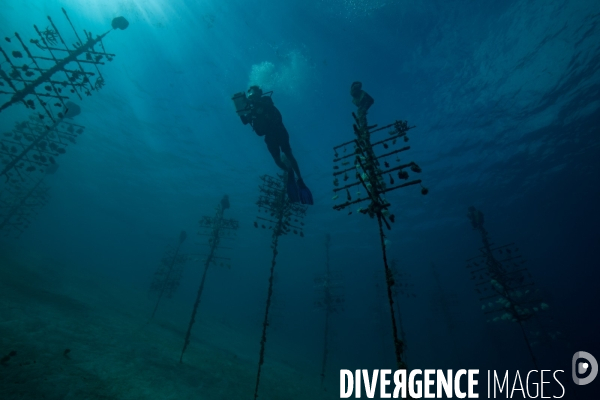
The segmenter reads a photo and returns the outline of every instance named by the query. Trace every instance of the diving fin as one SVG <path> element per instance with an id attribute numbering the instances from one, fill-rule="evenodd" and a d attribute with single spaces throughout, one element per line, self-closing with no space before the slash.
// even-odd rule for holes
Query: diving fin
<path id="1" fill-rule="evenodd" d="M 299 199 L 302 204 L 313 205 L 314 203 L 312 194 L 308 187 L 306 186 L 301 178 L 299 178 L 297 182 L 297 185 L 299 193 Z"/>
<path id="2" fill-rule="evenodd" d="M 287 191 L 289 200 L 291 203 L 295 203 L 300 202 L 301 198 L 299 192 L 297 184 L 296 186 L 294 171 L 290 168 L 287 175 Z"/>

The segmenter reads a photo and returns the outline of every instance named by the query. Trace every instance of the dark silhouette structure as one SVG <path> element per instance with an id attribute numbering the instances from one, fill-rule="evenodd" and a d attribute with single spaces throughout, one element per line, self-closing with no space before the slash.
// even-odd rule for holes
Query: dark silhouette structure
<path id="1" fill-rule="evenodd" d="M 302 221 L 306 214 L 307 206 L 297 203 L 292 203 L 288 197 L 286 184 L 287 180 L 287 176 L 283 175 L 278 175 L 278 179 L 268 175 L 261 176 L 262 183 L 259 188 L 260 192 L 259 198 L 257 202 L 259 213 L 265 213 L 264 217 L 259 215 L 254 223 L 254 227 L 272 230 L 271 248 L 273 252 L 272 256 L 264 319 L 263 319 L 258 368 L 256 383 L 254 394 L 254 399 L 258 398 L 258 392 L 265 350 L 267 328 L 269 324 L 269 313 L 272 300 L 274 278 L 274 274 L 278 252 L 279 237 L 292 233 L 304 237 L 303 228 L 304 224 Z"/>
<path id="2" fill-rule="evenodd" d="M 0 160 L 3 164 L 0 176 L 4 176 L 6 182 L 24 181 L 24 175 L 40 176 L 54 168 L 58 156 L 66 153 L 66 147 L 70 144 L 75 144 L 77 139 L 84 131 L 85 127 L 70 121 L 64 116 L 48 127 L 37 118 L 31 115 L 28 120 L 17 123 L 11 132 L 5 132 L 0 140 Z M 72 118 L 78 114 L 78 107 L 72 103 L 68 103 L 71 107 L 67 113 Z"/>
<path id="3" fill-rule="evenodd" d="M 33 178 L 29 177 L 23 182 L 18 182 L 6 184 L 3 191 L 0 194 L 0 231 L 6 236 L 12 236 L 19 237 L 29 226 L 38 214 L 40 209 L 46 205 L 50 199 L 49 188 L 44 182 L 44 176 Z"/>
<path id="4" fill-rule="evenodd" d="M 99 68 L 106 61 L 112 61 L 115 55 L 107 52 L 102 41 L 110 31 L 96 37 L 84 30 L 85 38 L 81 38 L 75 29 L 66 11 L 62 9 L 64 16 L 74 32 L 74 38 L 69 39 L 60 32 L 51 17 L 47 17 L 49 24 L 43 31 L 34 25 L 37 37 L 26 41 L 17 32 L 12 36 L 6 36 L 0 50 L 0 102 L 0 113 L 19 102 L 32 111 L 29 120 L 18 122 L 11 132 L 3 132 L 0 138 L 0 174 L 4 179 L 0 192 L 0 230 L 21 234 L 30 224 L 31 218 L 48 199 L 48 190 L 42 182 L 44 176 L 55 172 L 58 166 L 55 159 L 66 152 L 66 145 L 74 143 L 77 136 L 83 133 L 84 127 L 67 120 L 81 113 L 79 106 L 69 100 L 76 97 L 80 100 L 103 87 L 105 82 Z M 125 30 L 129 24 L 123 16 L 112 19 L 112 29 Z"/>
<path id="5" fill-rule="evenodd" d="M 157 271 L 155 272 L 150 291 L 158 293 L 157 301 L 150 318 L 152 320 L 164 295 L 171 298 L 179 286 L 183 271 L 184 266 L 188 259 L 188 256 L 180 253 L 181 246 L 187 238 L 187 232 L 181 231 L 176 247 L 173 249 L 168 249 L 162 259 Z"/>
<path id="6" fill-rule="evenodd" d="M 68 40 L 58 29 L 51 17 L 47 17 L 50 24 L 44 31 L 33 25 L 38 37 L 28 41 L 32 46 L 31 50 L 18 33 L 11 37 L 5 37 L 6 48 L 0 47 L 0 51 L 5 61 L 0 68 L 0 98 L 5 97 L 0 103 L 0 112 L 17 103 L 22 103 L 31 110 L 37 110 L 39 106 L 44 111 L 37 114 L 42 121 L 46 117 L 55 122 L 55 112 L 52 111 L 52 107 L 63 109 L 71 95 L 77 96 L 81 101 L 82 95 L 89 96 L 94 92 L 101 89 L 106 83 L 98 67 L 104 64 L 104 60 L 111 62 L 116 55 L 106 52 L 102 40 L 111 30 L 95 37 L 89 32 L 83 31 L 85 38 L 81 38 L 75 29 L 66 11 L 62 8 L 63 13 L 74 33 L 75 41 Z M 123 16 L 112 19 L 112 29 L 125 30 L 129 24 Z M 56 115 L 61 119 L 61 112 Z M 67 42 L 73 43 L 70 47 Z"/>
<path id="7" fill-rule="evenodd" d="M 334 147 L 334 200 L 338 200 L 340 194 L 345 194 L 345 201 L 334 206 L 334 210 L 342 210 L 350 206 L 364 202 L 369 205 L 359 208 L 358 212 L 377 219 L 386 280 L 389 309 L 392 325 L 395 354 L 398 369 L 407 369 L 403 359 L 404 345 L 398 334 L 398 328 L 395 314 L 393 289 L 395 282 L 393 273 L 388 263 L 386 247 L 388 242 L 384 233 L 383 225 L 389 230 L 396 217 L 388 211 L 391 205 L 385 196 L 389 192 L 405 187 L 422 184 L 420 179 L 410 180 L 408 170 L 418 174 L 423 171 L 414 161 L 404 162 L 399 158 L 400 153 L 410 150 L 410 145 L 391 150 L 393 147 L 409 140 L 407 132 L 415 127 L 409 127 L 406 121 L 400 121 L 378 128 L 377 125 L 369 126 L 367 122 L 367 111 L 374 101 L 362 88 L 361 82 L 353 82 L 351 91 L 354 103 L 357 107 L 357 114 L 353 113 L 354 121 L 354 139 Z M 387 131 L 387 138 L 372 142 L 372 134 Z M 428 189 L 421 185 L 421 192 L 424 196 L 428 193 Z M 358 188 L 355 199 L 349 192 Z M 394 176 L 405 183 L 395 184 Z M 377 155 L 377 149 L 383 149 L 383 154 Z M 389 177 L 389 186 L 385 182 Z M 359 191 L 364 189 L 364 195 Z"/>
<path id="8" fill-rule="evenodd" d="M 65 153 L 67 145 L 76 143 L 76 138 L 84 132 L 85 127 L 66 120 L 65 118 L 72 118 L 79 114 L 79 107 L 67 101 L 71 109 L 66 109 L 65 114 L 50 126 L 46 126 L 38 119 L 32 116 L 27 120 L 16 123 L 12 131 L 4 132 L 0 140 L 0 162 L 2 166 L 0 173 L 4 178 L 0 183 L 0 231 L 4 231 L 8 235 L 15 233 L 20 236 L 29 225 L 41 207 L 49 201 L 49 188 L 44 182 L 44 178 L 50 174 L 54 174 L 58 168 L 56 158 Z"/>
<path id="9" fill-rule="evenodd" d="M 412 275 L 404 271 L 399 267 L 396 259 L 392 259 L 390 262 L 390 268 L 395 283 L 392 288 L 392 293 L 394 297 L 395 301 L 394 301 L 398 323 L 400 338 L 404 344 L 404 348 L 407 349 L 406 334 L 404 327 L 402 315 L 400 307 L 400 298 L 407 299 L 418 297 L 417 296 L 414 290 L 414 284 L 412 281 Z"/>
<path id="10" fill-rule="evenodd" d="M 531 320 L 538 314 L 548 309 L 548 305 L 542 301 L 540 293 L 536 289 L 531 275 L 525 266 L 525 261 L 519 250 L 514 243 L 497 246 L 491 242 L 488 233 L 484 227 L 484 214 L 471 205 L 467 215 L 473 228 L 481 234 L 483 246 L 479 248 L 480 254 L 467 260 L 467 268 L 471 276 L 471 280 L 475 280 L 475 289 L 482 304 L 481 308 L 485 315 L 489 316 L 488 322 L 499 322 L 504 321 L 517 323 L 523 336 L 533 363 L 537 370 L 537 361 L 532 348 L 530 339 L 525 328 L 525 323 Z"/>
<path id="11" fill-rule="evenodd" d="M 234 219 L 228 219 L 224 218 L 224 211 L 230 208 L 229 197 L 225 195 L 220 202 L 213 217 L 205 216 L 199 222 L 200 228 L 205 230 L 205 233 L 198 233 L 209 237 L 208 244 L 209 250 L 204 261 L 204 269 L 202 278 L 199 287 L 186 334 L 184 344 L 180 358 L 180 363 L 182 362 L 183 356 L 190 342 L 191 331 L 193 326 L 200 303 L 205 283 L 208 270 L 211 265 L 218 265 L 223 260 L 228 260 L 228 259 L 217 256 L 217 252 L 220 247 L 221 239 L 231 236 L 232 232 L 239 228 L 239 222 Z"/>

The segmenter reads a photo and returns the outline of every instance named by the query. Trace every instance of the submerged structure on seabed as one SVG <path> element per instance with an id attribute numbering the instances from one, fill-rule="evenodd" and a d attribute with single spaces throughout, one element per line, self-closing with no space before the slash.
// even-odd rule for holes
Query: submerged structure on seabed
<path id="1" fill-rule="evenodd" d="M 188 259 L 188 255 L 180 253 L 181 246 L 187 238 L 187 233 L 181 230 L 176 247 L 167 249 L 155 274 L 149 291 L 157 293 L 158 297 L 155 306 L 151 315 L 150 320 L 154 317 L 161 301 L 164 296 L 171 298 L 179 286 L 185 264 Z"/>
<path id="2" fill-rule="evenodd" d="M 98 91 L 106 84 L 99 67 L 107 61 L 111 62 L 116 55 L 105 51 L 103 40 L 111 31 L 110 30 L 94 38 L 91 32 L 83 31 L 84 38 L 82 39 L 72 23 L 67 13 L 63 7 L 63 13 L 74 34 L 74 40 L 61 33 L 50 16 L 47 17 L 49 24 L 43 31 L 34 25 L 37 36 L 27 42 L 16 31 L 13 37 L 5 37 L 5 44 L 0 49 L 3 60 L 0 64 L 0 113 L 16 103 L 23 103 L 27 108 L 37 112 L 37 118 L 44 120 L 47 116 L 52 122 L 61 117 L 61 112 L 55 113 L 54 108 L 61 110 L 66 107 L 66 101 L 73 97 L 82 99 L 82 95 L 90 96 L 93 91 Z M 112 20 L 112 29 L 125 30 L 130 23 L 123 17 L 117 17 Z"/>
<path id="3" fill-rule="evenodd" d="M 490 241 L 488 233 L 484 227 L 484 214 L 471 205 L 467 215 L 473 228 L 481 234 L 483 246 L 479 248 L 480 254 L 467 260 L 467 268 L 471 276 L 471 280 L 475 281 L 475 289 L 482 304 L 481 309 L 488 317 L 487 321 L 492 323 L 501 322 L 509 322 L 516 323 L 519 327 L 534 365 L 537 369 L 537 361 L 532 348 L 532 341 L 525 327 L 526 323 L 537 321 L 541 326 L 544 315 L 549 307 L 543 300 L 538 289 L 536 289 L 531 274 L 524 265 L 525 261 L 518 248 L 512 243 L 501 245 L 496 245 Z"/>
<path id="4" fill-rule="evenodd" d="M 332 314 L 342 312 L 344 309 L 345 296 L 344 298 L 344 288 L 341 273 L 330 270 L 330 257 L 331 237 L 327 233 L 325 241 L 326 254 L 325 273 L 315 277 L 314 282 L 314 287 L 316 295 L 315 305 L 319 308 L 325 310 L 324 340 L 324 344 L 321 371 L 321 386 L 324 387 L 326 372 L 327 361 L 329 352 L 330 334 L 330 319 Z"/>
<path id="5" fill-rule="evenodd" d="M 48 172 L 52 173 L 55 168 L 57 157 L 66 153 L 66 147 L 70 144 L 75 144 L 79 135 L 83 134 L 85 127 L 72 122 L 72 118 L 80 114 L 80 107 L 73 103 L 68 101 L 61 116 L 52 125 L 47 125 L 34 116 L 30 116 L 28 120 L 16 123 L 12 131 L 3 133 L 0 139 L 0 161 L 2 165 L 0 175 L 4 177 L 5 184 L 24 182 L 26 176 L 36 179 Z"/>
<path id="6" fill-rule="evenodd" d="M 70 120 L 80 113 L 80 107 L 70 100 L 81 99 L 102 88 L 105 82 L 99 68 L 106 60 L 111 62 L 115 55 L 105 51 L 102 40 L 110 31 L 95 37 L 89 32 L 83 31 L 86 38 L 82 39 L 76 31 L 66 11 L 62 9 L 66 20 L 73 30 L 75 39 L 69 39 L 59 31 L 52 18 L 48 17 L 49 25 L 43 31 L 34 25 L 37 36 L 26 42 L 18 32 L 4 38 L 4 43 L 0 48 L 0 113 L 15 104 L 23 104 L 31 113 L 28 120 L 16 122 L 12 131 L 0 133 L 0 175 L 2 179 L 0 185 L 0 230 L 21 234 L 29 225 L 32 218 L 47 201 L 48 191 L 43 182 L 44 177 L 55 172 L 57 168 L 56 158 L 66 152 L 66 146 L 70 143 L 76 143 L 76 137 L 84 132 L 84 127 Z M 118 17 L 112 20 L 112 29 L 125 29 L 129 26 L 126 18 Z M 73 43 L 70 47 L 66 41 Z"/>
<path id="7" fill-rule="evenodd" d="M 40 209 L 48 203 L 50 197 L 49 190 L 49 186 L 44 183 L 44 176 L 35 179 L 31 178 L 25 180 L 7 184 L 2 192 L 0 192 L 0 231 L 6 236 L 10 236 L 19 237 L 29 226 L 38 214 Z"/>
<path id="8" fill-rule="evenodd" d="M 73 103 L 67 101 L 65 111 L 54 123 L 49 126 L 43 124 L 40 120 L 33 116 L 27 120 L 16 123 L 12 131 L 4 132 L 0 138 L 0 161 L 2 165 L 0 175 L 5 178 L 0 180 L 0 231 L 6 232 L 8 236 L 14 233 L 19 235 L 27 228 L 41 207 L 45 205 L 49 198 L 47 185 L 43 181 L 48 174 L 54 174 L 58 168 L 56 158 L 66 152 L 66 148 L 69 143 L 76 143 L 76 138 L 84 132 L 85 127 L 66 120 L 76 117 L 80 112 L 80 108 Z"/>
<path id="9" fill-rule="evenodd" d="M 215 216 L 205 216 L 198 222 L 201 230 L 198 234 L 202 236 L 208 236 L 208 252 L 203 260 L 204 268 L 202 277 L 194 304 L 192 312 L 180 358 L 180 363 L 183 362 L 183 356 L 190 342 L 191 331 L 196 319 L 196 317 L 201 300 L 206 280 L 208 270 L 211 265 L 217 265 L 224 266 L 225 262 L 229 263 L 229 258 L 221 257 L 217 255 L 219 249 L 223 248 L 220 243 L 224 239 L 231 238 L 236 230 L 239 228 L 239 221 L 223 217 L 226 210 L 230 208 L 229 196 L 224 195 L 216 208 Z"/>
<path id="10" fill-rule="evenodd" d="M 259 215 L 254 223 L 255 228 L 268 229 L 272 231 L 271 241 L 272 257 L 269 276 L 269 281 L 265 311 L 262 327 L 258 368 L 254 395 L 254 399 L 258 398 L 258 393 L 265 350 L 267 328 L 270 321 L 269 313 L 272 300 L 274 278 L 279 239 L 282 236 L 291 233 L 304 237 L 302 220 L 306 216 L 307 206 L 297 203 L 292 203 L 287 194 L 287 177 L 284 173 L 277 178 L 267 175 L 261 177 L 262 183 L 259 188 L 260 194 L 257 203 L 260 212 L 266 216 Z"/>
<path id="11" fill-rule="evenodd" d="M 385 274 L 395 356 L 398 369 L 406 369 L 404 358 L 404 344 L 398 334 L 398 326 L 395 314 L 393 288 L 395 283 L 393 273 L 388 263 L 386 246 L 390 243 L 386 238 L 383 227 L 390 228 L 396 217 L 388 211 L 392 204 L 385 197 L 390 191 L 414 185 L 421 185 L 421 193 L 426 196 L 428 189 L 422 186 L 420 179 L 411 179 L 407 170 L 417 174 L 421 173 L 421 169 L 414 161 L 404 162 L 399 158 L 400 154 L 409 150 L 410 146 L 399 146 L 409 141 L 407 134 L 410 129 L 406 121 L 400 121 L 378 128 L 377 125 L 369 126 L 367 122 L 367 112 L 374 102 L 373 98 L 364 91 L 360 82 L 354 82 L 351 87 L 351 95 L 358 111 L 352 114 L 354 118 L 354 139 L 334 147 L 334 197 L 334 201 L 339 201 L 340 194 L 345 196 L 333 208 L 339 211 L 360 203 L 367 203 L 362 207 L 358 208 L 357 212 L 377 219 Z M 372 134 L 388 131 L 388 137 L 372 142 Z M 405 182 L 396 184 L 396 179 Z M 348 215 L 353 213 L 349 210 Z"/>

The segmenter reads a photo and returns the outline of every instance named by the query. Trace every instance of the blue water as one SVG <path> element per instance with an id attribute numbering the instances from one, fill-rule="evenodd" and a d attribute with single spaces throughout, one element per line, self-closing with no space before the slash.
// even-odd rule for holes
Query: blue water
<path id="1" fill-rule="evenodd" d="M 485 213 L 487 229 L 494 243 L 516 243 L 562 334 L 550 346 L 534 348 L 542 369 L 563 369 L 568 398 L 593 399 L 598 392 L 598 382 L 575 388 L 570 379 L 571 354 L 582 349 L 598 356 L 598 283 L 600 135 L 600 4 L 596 1 L 402 1 L 398 0 L 220 1 L 0 1 L 0 35 L 34 37 L 33 24 L 45 29 L 49 14 L 62 32 L 73 35 L 60 9 L 64 6 L 77 29 L 99 34 L 109 30 L 112 18 L 123 15 L 131 22 L 128 30 L 110 32 L 102 43 L 116 58 L 100 68 L 107 85 L 91 96 L 73 100 L 83 109 L 75 121 L 87 130 L 58 160 L 60 169 L 45 179 L 52 198 L 18 239 L 10 235 L 1 242 L 4 275 L 20 283 L 21 297 L 5 297 L 3 310 L 20 305 L 29 275 L 18 276 L 21 269 L 38 271 L 43 278 L 30 284 L 79 300 L 82 285 L 101 294 L 110 292 L 114 303 L 115 321 L 139 318 L 141 325 L 155 304 L 147 289 L 167 246 L 175 246 L 181 229 L 189 233 L 181 251 L 201 253 L 208 238 L 196 235 L 200 216 L 211 215 L 225 193 L 232 203 L 225 215 L 241 222 L 235 238 L 218 254 L 231 258 L 231 269 L 210 269 L 194 331 L 196 342 L 210 350 L 220 335 L 201 337 L 203 321 L 218 321 L 249 344 L 236 347 L 249 378 L 235 392 L 227 379 L 207 390 L 180 382 L 171 389 L 183 398 L 216 399 L 252 395 L 271 256 L 271 232 L 254 229 L 261 175 L 279 173 L 262 140 L 238 119 L 230 97 L 256 83 L 272 93 L 290 135 L 290 143 L 315 200 L 305 219 L 304 239 L 293 235 L 280 238 L 273 307 L 265 365 L 273 358 L 282 360 L 308 377 L 296 394 L 272 394 L 270 398 L 314 398 L 307 390 L 316 390 L 326 398 L 339 398 L 339 368 L 395 368 L 377 222 L 362 214 L 333 211 L 333 146 L 353 139 L 350 84 L 357 79 L 375 100 L 368 122 L 383 125 L 400 118 L 417 127 L 409 133 L 411 150 L 403 158 L 420 164 L 428 196 L 421 196 L 418 186 L 400 189 L 387 196 L 397 220 L 388 234 L 388 253 L 411 278 L 416 297 L 400 299 L 409 368 L 534 369 L 516 324 L 487 324 L 464 261 L 477 254 L 482 241 L 465 216 L 471 204 Z M 343 276 L 345 311 L 332 316 L 326 391 L 319 389 L 325 313 L 315 306 L 314 278 L 325 271 L 325 234 L 331 234 L 330 265 Z M 202 272 L 201 263 L 187 263 L 178 292 L 158 312 L 160 324 L 148 325 L 158 339 L 167 325 L 181 345 Z M 30 114 L 21 103 L 0 112 L 0 125 L 4 133 Z M 20 330 L 4 325 L 0 353 L 9 353 Z M 179 350 L 175 343 L 171 357 L 158 340 L 152 347 L 166 353 L 160 368 L 177 365 Z M 136 340 L 115 327 L 114 350 Z M 123 397 L 107 390 L 108 398 L 149 398 L 153 394 L 132 391 Z M 19 398 L 5 379 L 5 398 Z M 433 278 L 432 263 L 439 274 L 443 293 Z M 40 319 L 50 318 L 31 301 Z M 134 357 L 143 367 L 143 350 Z M 200 369 L 202 356 L 190 363 Z"/>

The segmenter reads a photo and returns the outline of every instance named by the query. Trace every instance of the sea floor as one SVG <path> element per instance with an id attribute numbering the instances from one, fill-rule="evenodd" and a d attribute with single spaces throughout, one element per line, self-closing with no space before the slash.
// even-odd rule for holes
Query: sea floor
<path id="1" fill-rule="evenodd" d="M 69 274 L 69 281 L 64 281 L 64 274 L 57 274 L 40 260 L 33 257 L 26 262 L 0 259 L 0 359 L 15 350 L 16 355 L 0 363 L 0 399 L 77 399 L 173 399 L 184 400 L 253 399 L 258 358 L 256 343 L 261 337 L 250 338 L 217 321 L 202 320 L 202 338 L 195 338 L 186 351 L 183 364 L 179 362 L 184 330 L 161 318 L 148 323 L 149 301 L 142 295 L 138 301 L 131 300 L 139 293 L 128 293 L 126 289 L 82 274 L 78 277 Z M 315 372 L 299 370 L 287 360 L 278 360 L 276 355 L 270 355 L 263 368 L 258 399 L 337 399 L 337 393 L 325 392 L 319 388 Z"/>

